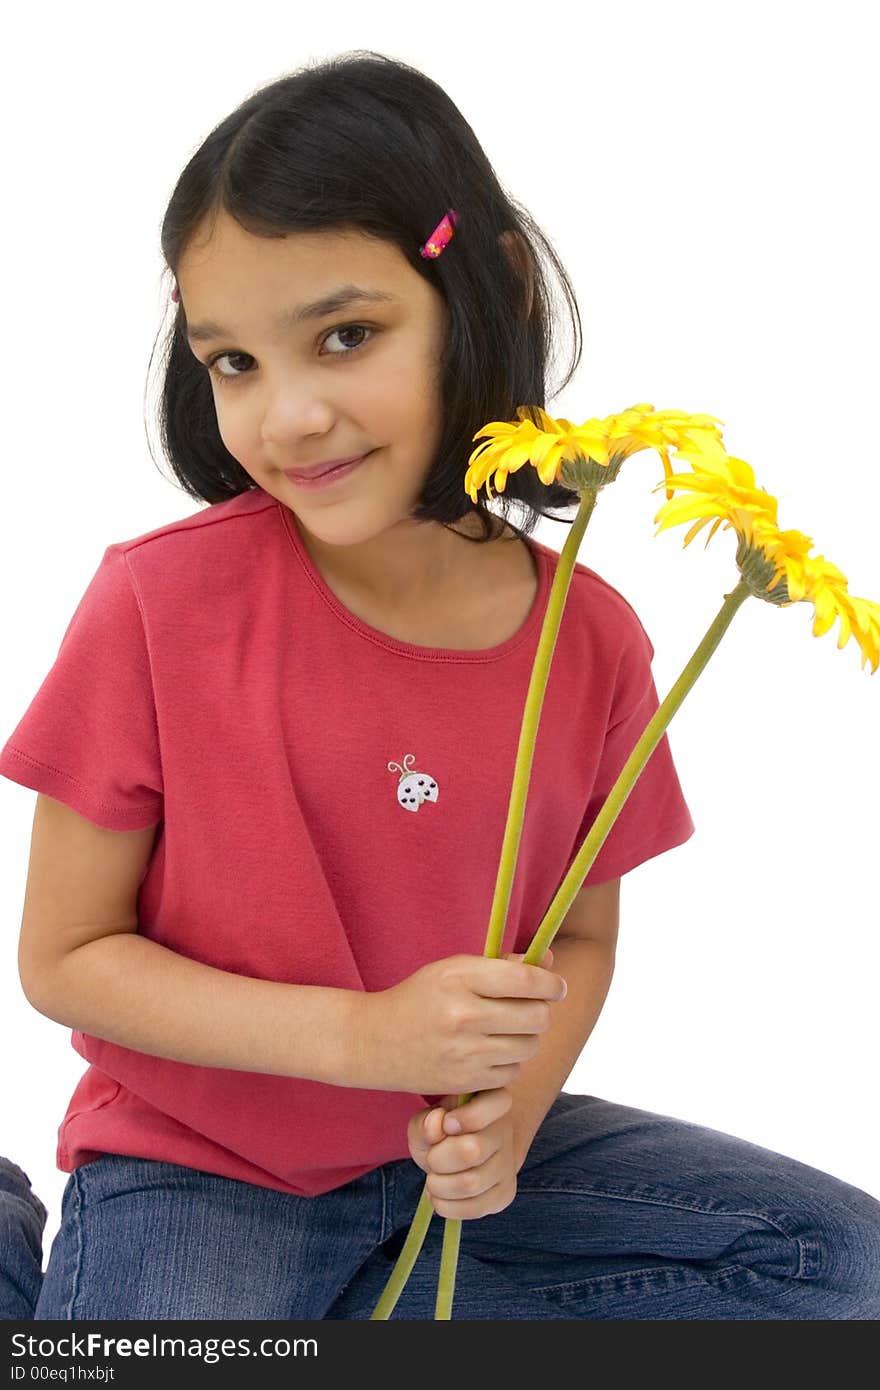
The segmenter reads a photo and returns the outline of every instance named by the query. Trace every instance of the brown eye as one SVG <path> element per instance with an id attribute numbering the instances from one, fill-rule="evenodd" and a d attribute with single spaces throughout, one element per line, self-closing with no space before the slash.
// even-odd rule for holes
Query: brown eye
<path id="1" fill-rule="evenodd" d="M 350 324 L 338 327 L 330 331 L 324 341 L 337 334 L 348 334 L 352 332 L 363 334 L 372 334 L 373 330 L 364 325 Z M 334 356 L 346 356 L 355 351 L 360 347 L 365 345 L 363 340 L 347 348 L 344 347 L 342 351 L 330 354 Z"/>
<path id="2" fill-rule="evenodd" d="M 362 324 L 343 324 L 329 330 L 323 341 L 325 342 L 331 337 L 338 334 L 348 334 L 352 332 L 369 335 L 366 339 L 337 351 L 324 354 L 331 357 L 346 358 L 367 344 L 378 330 Z M 216 365 L 224 359 L 249 358 L 251 354 L 226 350 L 211 357 L 206 365 L 209 373 L 214 381 L 224 385 L 248 374 L 246 371 L 220 372 Z"/>
<path id="3" fill-rule="evenodd" d="M 248 357 L 248 354 L 235 352 L 220 353 L 210 359 L 207 365 L 210 373 L 214 379 L 224 383 L 234 379 L 239 376 L 246 374 L 242 372 L 222 373 L 217 369 L 217 364 L 224 358 L 237 358 Z"/>

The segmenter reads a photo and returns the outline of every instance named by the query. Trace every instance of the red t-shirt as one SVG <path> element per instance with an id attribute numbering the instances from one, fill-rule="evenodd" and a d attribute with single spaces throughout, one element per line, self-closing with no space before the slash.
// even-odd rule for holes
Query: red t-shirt
<path id="1" fill-rule="evenodd" d="M 558 553 L 530 537 L 540 588 L 526 621 L 508 641 L 484 650 L 437 649 L 401 642 L 358 619 L 337 599 L 312 562 L 291 509 L 258 487 L 106 550 L 65 631 L 57 658 L 0 754 L 0 775 L 65 803 L 100 826 L 123 831 L 162 823 L 138 895 L 139 932 L 185 956 L 253 978 L 372 991 L 388 988 L 430 961 L 460 953 L 483 954 L 524 704 Z M 298 1195 L 317 1196 L 409 1152 L 405 1133 L 411 1113 L 440 1097 L 327 1085 L 313 1080 L 192 1065 L 141 1053 L 74 1030 L 71 1044 L 89 1065 L 76 1087 L 58 1132 L 57 1167 L 66 1173 L 106 1152 L 170 1161 Z M 628 601 L 593 570 L 576 563 L 544 697 L 502 950 L 524 952 L 616 776 L 657 706 L 650 640 Z M 690 838 L 694 828 L 664 735 L 594 861 L 587 883 L 609 881 Z"/>

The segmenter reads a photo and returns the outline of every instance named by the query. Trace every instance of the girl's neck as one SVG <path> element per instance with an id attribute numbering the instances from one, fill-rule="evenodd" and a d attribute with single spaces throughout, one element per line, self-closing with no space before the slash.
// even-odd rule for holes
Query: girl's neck
<path id="1" fill-rule="evenodd" d="M 466 537 L 480 535 L 479 517 L 469 514 L 448 528 L 438 523 L 405 522 L 362 544 L 335 547 L 316 538 L 295 518 L 304 547 L 329 587 L 339 596 L 386 612 L 403 614 L 422 612 L 442 604 L 445 608 L 456 594 L 463 594 L 486 570 L 487 562 L 499 559 L 499 549 L 508 554 L 508 541 L 516 535 L 505 525 L 503 536 L 479 545 Z M 496 531 L 502 524 L 496 517 Z"/>
<path id="2" fill-rule="evenodd" d="M 535 602 L 539 581 L 538 566 L 529 546 L 506 525 L 503 537 L 479 545 L 444 531 L 450 544 L 445 554 L 443 573 L 420 571 L 420 589 L 406 578 L 397 593 L 388 585 L 357 585 L 336 570 L 324 567 L 322 555 L 309 550 L 313 563 L 340 604 L 361 621 L 395 639 L 418 646 L 466 650 L 486 650 L 503 643 L 520 630 Z"/>

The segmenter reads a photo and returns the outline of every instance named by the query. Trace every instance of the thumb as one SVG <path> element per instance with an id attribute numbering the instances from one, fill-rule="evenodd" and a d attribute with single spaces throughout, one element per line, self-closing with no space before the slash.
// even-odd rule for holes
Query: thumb
<path id="1" fill-rule="evenodd" d="M 411 1156 L 424 1171 L 429 1171 L 425 1160 L 429 1149 L 446 1137 L 443 1124 L 446 1112 L 457 1104 L 458 1096 L 449 1095 L 442 1097 L 440 1103 L 414 1113 L 409 1121 L 408 1132 L 408 1140 Z"/>
<path id="2" fill-rule="evenodd" d="M 423 1137 L 427 1139 L 429 1145 L 437 1142 L 444 1137 L 443 1124 L 446 1112 L 456 1107 L 458 1103 L 458 1096 L 454 1094 L 443 1095 L 434 1105 L 417 1113 Z"/>

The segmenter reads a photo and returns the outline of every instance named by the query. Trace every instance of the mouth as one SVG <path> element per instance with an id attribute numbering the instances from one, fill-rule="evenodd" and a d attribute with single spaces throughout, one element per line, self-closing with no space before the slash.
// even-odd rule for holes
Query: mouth
<path id="1" fill-rule="evenodd" d="M 298 487 L 311 490 L 334 486 L 349 476 L 368 458 L 373 451 L 348 462 L 334 467 L 324 472 L 310 474 L 298 473 L 294 470 L 282 470 L 287 478 Z"/>

